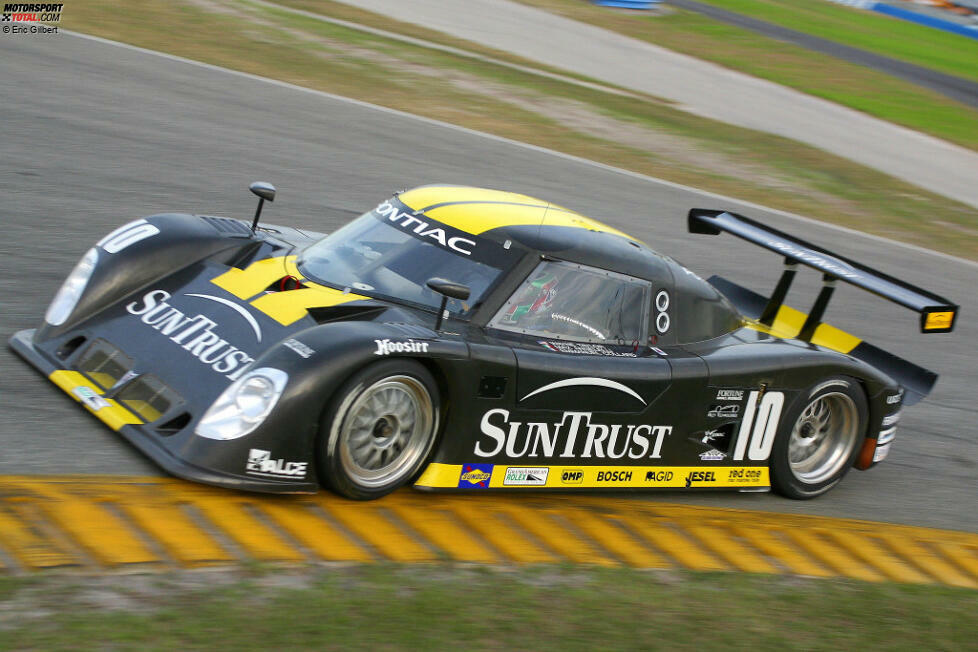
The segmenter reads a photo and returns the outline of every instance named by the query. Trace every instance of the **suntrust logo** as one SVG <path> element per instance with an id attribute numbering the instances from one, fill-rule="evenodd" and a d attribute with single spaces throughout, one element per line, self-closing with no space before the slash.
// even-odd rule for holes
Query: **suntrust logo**
<path id="1" fill-rule="evenodd" d="M 202 314 L 190 316 L 167 303 L 172 294 L 163 290 L 152 290 L 144 295 L 141 301 L 133 301 L 126 306 L 126 310 L 131 314 L 139 317 L 139 321 L 164 335 L 171 341 L 180 346 L 200 362 L 209 366 L 216 372 L 224 374 L 231 380 L 235 380 L 254 359 L 246 353 L 230 343 L 216 332 L 217 322 Z M 186 295 L 217 300 L 217 298 L 201 295 Z M 257 328 L 253 318 L 248 322 L 253 328 Z M 260 339 L 260 330 L 256 330 L 256 336 Z"/>

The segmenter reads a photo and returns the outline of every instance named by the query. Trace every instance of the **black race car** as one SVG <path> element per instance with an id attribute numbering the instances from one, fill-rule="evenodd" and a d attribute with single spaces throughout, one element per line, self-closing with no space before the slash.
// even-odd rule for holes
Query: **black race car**
<path id="1" fill-rule="evenodd" d="M 831 489 L 852 466 L 865 470 L 886 457 L 903 405 L 919 401 L 933 386 L 937 376 L 820 321 L 837 279 L 851 283 L 920 313 L 923 333 L 951 332 L 958 308 L 947 300 L 734 213 L 692 209 L 688 226 L 693 233 L 729 233 L 783 256 L 786 268 L 769 299 L 718 277 L 707 280 L 624 233 L 559 206 L 518 194 L 458 186 L 427 186 L 397 194 L 327 237 L 293 228 L 258 225 L 263 201 L 274 199 L 274 187 L 259 183 L 251 188 L 261 199 L 253 221 L 167 213 L 136 220 L 109 233 L 84 255 L 50 305 L 40 328 L 14 334 L 11 347 L 76 400 L 169 472 L 184 478 L 239 489 L 269 492 L 315 492 L 321 483 L 350 498 L 376 498 L 410 482 L 421 489 L 773 489 L 792 498 L 810 498 Z M 807 316 L 782 304 L 799 264 L 821 271 L 826 283 Z"/>

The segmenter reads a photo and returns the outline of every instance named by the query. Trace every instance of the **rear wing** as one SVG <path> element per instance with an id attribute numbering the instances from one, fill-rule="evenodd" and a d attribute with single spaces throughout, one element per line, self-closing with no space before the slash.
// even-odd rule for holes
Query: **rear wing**
<path id="1" fill-rule="evenodd" d="M 788 292 L 799 264 L 821 271 L 825 283 L 798 336 L 801 340 L 810 341 L 823 316 L 837 280 L 852 284 L 914 311 L 920 314 L 920 327 L 922 333 L 944 333 L 952 331 L 957 317 L 958 306 L 940 296 L 828 251 L 746 217 L 730 212 L 693 208 L 688 213 L 688 228 L 691 233 L 717 235 L 724 231 L 784 256 L 786 269 L 757 321 L 771 325 Z"/>

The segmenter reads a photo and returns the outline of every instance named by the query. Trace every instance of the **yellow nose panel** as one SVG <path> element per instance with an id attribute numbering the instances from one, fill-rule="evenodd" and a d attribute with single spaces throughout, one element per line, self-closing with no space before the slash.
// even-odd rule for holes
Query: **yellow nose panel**
<path id="1" fill-rule="evenodd" d="M 212 283 L 243 300 L 259 295 L 249 303 L 255 309 L 267 315 L 283 325 L 289 325 L 303 318 L 309 309 L 329 307 L 368 298 L 360 295 L 344 292 L 315 284 L 303 279 L 295 264 L 295 256 L 288 256 L 266 259 L 253 263 L 244 269 L 233 268 L 212 279 Z M 307 287 L 301 289 L 278 292 L 263 293 L 269 286 L 287 275 L 299 278 Z"/>
<path id="2" fill-rule="evenodd" d="M 253 263 L 245 269 L 233 268 L 211 280 L 213 283 L 240 299 L 247 299 L 263 291 L 275 281 L 293 272 L 286 271 L 286 262 L 293 262 L 296 256 L 287 256 L 264 259 Z"/>

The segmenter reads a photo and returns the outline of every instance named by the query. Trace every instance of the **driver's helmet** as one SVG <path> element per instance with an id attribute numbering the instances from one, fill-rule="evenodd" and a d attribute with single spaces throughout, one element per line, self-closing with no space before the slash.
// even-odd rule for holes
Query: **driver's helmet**
<path id="1" fill-rule="evenodd" d="M 502 318 L 502 322 L 513 324 L 518 323 L 526 317 L 545 314 L 551 307 L 556 296 L 557 277 L 552 274 L 546 273 L 524 285 L 519 294 Z"/>

